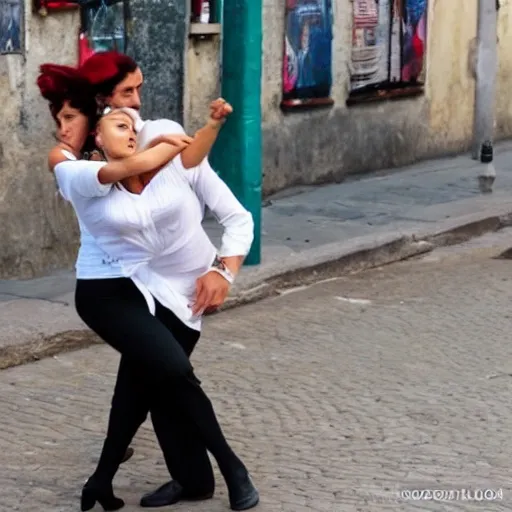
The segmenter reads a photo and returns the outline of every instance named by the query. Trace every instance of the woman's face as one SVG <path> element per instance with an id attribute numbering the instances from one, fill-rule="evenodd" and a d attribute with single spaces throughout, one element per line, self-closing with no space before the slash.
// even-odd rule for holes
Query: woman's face
<path id="1" fill-rule="evenodd" d="M 70 106 L 69 102 L 64 102 L 62 109 L 56 114 L 57 132 L 57 136 L 59 140 L 67 145 L 77 152 L 80 153 L 86 141 L 89 131 L 89 121 L 87 117 L 77 109 Z"/>
<path id="2" fill-rule="evenodd" d="M 98 125 L 96 139 L 97 144 L 104 152 L 108 160 L 113 160 L 125 158 L 134 154 L 136 150 L 136 135 L 132 118 L 126 113 L 114 111 L 101 119 Z"/>

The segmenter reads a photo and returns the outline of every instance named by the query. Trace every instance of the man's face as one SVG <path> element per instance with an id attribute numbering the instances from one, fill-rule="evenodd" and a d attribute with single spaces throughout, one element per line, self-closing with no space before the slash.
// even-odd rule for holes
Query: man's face
<path id="1" fill-rule="evenodd" d="M 111 96 L 106 98 L 107 102 L 105 102 L 113 108 L 119 108 L 128 107 L 136 110 L 140 110 L 141 104 L 140 94 L 143 83 L 143 75 L 139 67 L 133 72 L 128 74 L 115 88 Z"/>

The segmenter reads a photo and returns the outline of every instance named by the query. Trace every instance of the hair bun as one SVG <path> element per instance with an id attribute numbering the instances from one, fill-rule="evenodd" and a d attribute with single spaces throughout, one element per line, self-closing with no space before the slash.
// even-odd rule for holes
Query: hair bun
<path id="1" fill-rule="evenodd" d="M 77 69 L 72 67 L 53 64 L 44 64 L 40 66 L 40 74 L 37 80 L 37 84 L 43 97 L 48 100 L 52 101 L 56 98 L 61 98 L 75 91 L 82 91 L 87 94 L 88 84 L 81 76 Z"/>

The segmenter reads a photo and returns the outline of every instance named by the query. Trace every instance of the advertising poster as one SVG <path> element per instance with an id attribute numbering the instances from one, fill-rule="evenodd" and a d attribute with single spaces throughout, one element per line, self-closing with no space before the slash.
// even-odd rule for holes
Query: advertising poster
<path id="1" fill-rule="evenodd" d="M 426 49 L 427 18 L 428 0 L 353 0 L 353 34 L 350 66 L 351 80 L 351 92 L 356 92 L 369 87 L 380 89 L 393 88 L 422 83 L 424 76 Z"/>
<path id="2" fill-rule="evenodd" d="M 390 21 L 390 0 L 354 0 L 353 33 L 351 59 L 351 89 L 355 90 L 362 87 L 387 81 L 389 70 Z"/>
<path id="3" fill-rule="evenodd" d="M 426 35 L 427 0 L 403 0 L 404 4 L 403 17 L 403 38 L 402 55 L 401 78 L 403 82 L 415 82 L 420 81 L 423 73 L 425 57 Z"/>
<path id="4" fill-rule="evenodd" d="M 283 78 L 283 104 L 291 104 L 314 99 L 329 98 L 331 93 L 332 77 L 331 69 L 332 49 L 332 9 L 331 0 L 286 0 L 286 21 L 284 51 Z"/>
<path id="5" fill-rule="evenodd" d="M 22 49 L 22 12 L 23 12 L 21 0 L 0 0 L 0 54 L 15 53 L 20 53 Z"/>

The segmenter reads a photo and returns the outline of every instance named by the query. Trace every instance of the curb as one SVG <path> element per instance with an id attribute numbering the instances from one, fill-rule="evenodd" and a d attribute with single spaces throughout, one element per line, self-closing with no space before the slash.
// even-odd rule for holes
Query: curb
<path id="1" fill-rule="evenodd" d="M 221 312 L 271 297 L 281 295 L 294 288 L 311 284 L 322 280 L 339 277 L 411 258 L 431 251 L 438 247 L 459 244 L 484 234 L 512 226 L 512 207 L 506 206 L 491 212 L 466 215 L 431 224 L 423 230 L 391 232 L 361 237 L 292 254 L 276 263 L 256 268 L 249 274 L 242 274 L 234 288 L 231 296 L 222 308 L 211 317 Z M 23 344 L 0 348 L 0 370 L 36 361 L 62 353 L 77 350 L 102 343 L 101 339 L 88 329 L 65 331 L 54 335 L 42 337 Z"/>
<path id="2" fill-rule="evenodd" d="M 501 211 L 484 214 L 471 214 L 436 223 L 422 231 L 400 232 L 381 234 L 376 240 L 375 236 L 352 239 L 346 244 L 333 244 L 322 248 L 305 251 L 295 258 L 291 257 L 281 262 L 280 267 L 287 269 L 264 278 L 253 279 L 251 285 L 234 289 L 232 294 L 220 311 L 224 311 L 260 300 L 285 293 L 289 289 L 308 285 L 321 280 L 333 278 L 382 266 L 414 257 L 434 250 L 439 247 L 460 244 L 490 232 L 495 232 L 503 228 L 512 226 L 512 212 L 508 206 Z"/>
<path id="3" fill-rule="evenodd" d="M 104 343 L 95 333 L 87 329 L 82 330 L 70 330 L 61 332 L 54 335 L 42 337 L 22 344 L 7 346 L 0 348 L 0 370 L 38 361 L 45 358 L 52 357 L 58 354 L 81 349 L 96 344 Z"/>

